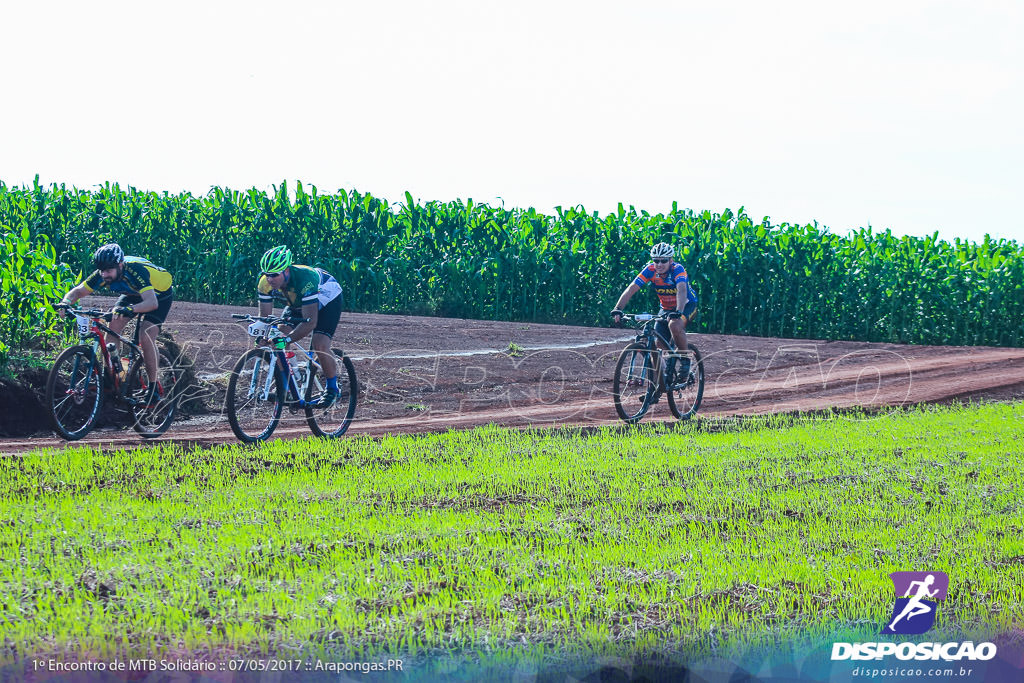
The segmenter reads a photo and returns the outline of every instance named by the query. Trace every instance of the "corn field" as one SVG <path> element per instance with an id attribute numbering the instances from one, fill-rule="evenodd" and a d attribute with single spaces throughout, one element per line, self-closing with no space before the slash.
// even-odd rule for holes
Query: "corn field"
<path id="1" fill-rule="evenodd" d="M 24 226 L 18 234 L 10 231 L 0 222 L 0 372 L 4 371 L 13 355 L 41 343 L 63 341 L 63 325 L 59 325 L 57 315 L 51 304 L 60 300 L 63 295 L 75 282 L 68 267 L 58 262 L 55 251 L 44 234 L 32 237 Z"/>
<path id="2" fill-rule="evenodd" d="M 174 273 L 176 298 L 214 303 L 253 303 L 259 256 L 272 245 L 288 244 L 302 263 L 324 267 L 342 282 L 349 310 L 437 315 L 484 319 L 603 324 L 619 293 L 643 266 L 652 242 L 672 241 L 700 296 L 699 315 L 690 330 L 728 334 L 939 344 L 1024 345 L 1024 247 L 1013 240 L 987 238 L 981 243 L 910 237 L 862 229 L 840 237 L 819 226 L 753 221 L 744 211 L 698 212 L 673 206 L 671 212 L 654 214 L 624 206 L 604 217 L 578 206 L 546 215 L 531 209 L 504 209 L 467 201 L 416 203 L 408 193 L 400 204 L 351 190 L 323 195 L 314 187 L 280 185 L 271 193 L 213 188 L 204 196 L 148 192 L 109 184 L 90 190 L 36 184 L 30 187 L 0 186 L 0 223 L 19 235 L 26 228 L 32 240 L 46 235 L 60 259 L 75 271 L 89 271 L 92 251 L 101 243 L 117 240 L 129 253 L 145 256 Z M 632 308 L 654 308 L 651 295 Z"/>

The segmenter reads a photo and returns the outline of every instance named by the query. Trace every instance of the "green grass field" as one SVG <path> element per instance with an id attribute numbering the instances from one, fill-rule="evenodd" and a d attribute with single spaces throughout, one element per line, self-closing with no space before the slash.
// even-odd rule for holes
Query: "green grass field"
<path id="1" fill-rule="evenodd" d="M 1024 403 L 1012 403 L 875 416 L 766 420 L 739 424 L 702 420 L 713 429 L 651 427 L 592 431 L 511 431 L 495 428 L 421 436 L 276 442 L 257 449 L 229 446 L 200 451 L 166 446 L 111 454 L 71 448 L 0 459 L 0 641 L 5 662 L 43 653 L 86 658 L 175 653 L 371 657 L 383 654 L 484 653 L 514 659 L 647 653 L 685 656 L 737 651 L 790 638 L 862 633 L 873 639 L 892 608 L 891 570 L 941 570 L 950 576 L 950 591 L 935 622 L 939 633 L 993 633 L 1024 624 L 1024 481 L 1020 456 L 1024 449 Z"/>

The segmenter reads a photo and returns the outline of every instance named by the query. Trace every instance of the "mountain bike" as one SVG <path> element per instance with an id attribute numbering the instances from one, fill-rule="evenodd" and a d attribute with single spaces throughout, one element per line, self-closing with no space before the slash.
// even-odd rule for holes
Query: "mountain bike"
<path id="1" fill-rule="evenodd" d="M 232 314 L 232 318 L 250 321 L 248 332 L 258 346 L 247 351 L 238 359 L 229 377 L 226 399 L 226 411 L 231 428 L 237 438 L 249 444 L 268 439 L 278 426 L 285 406 L 292 412 L 303 410 L 309 427 L 315 435 L 328 438 L 339 437 L 347 431 L 355 414 L 358 388 L 355 370 L 351 360 L 339 349 L 331 349 L 337 360 L 339 397 L 325 408 L 322 402 L 326 392 L 326 379 L 313 351 L 296 346 L 297 352 L 286 351 L 286 334 L 277 328 L 282 324 L 293 325 L 303 321 L 276 316 L 257 316 Z"/>
<path id="2" fill-rule="evenodd" d="M 75 315 L 76 331 L 81 343 L 68 347 L 58 355 L 47 379 L 45 401 L 53 427 L 64 439 L 75 440 L 82 438 L 95 427 L 105 398 L 126 409 L 131 415 L 133 429 L 145 438 L 154 438 L 164 433 L 171 424 L 181 395 L 183 370 L 165 347 L 158 343 L 157 402 L 148 401 L 151 380 L 145 366 L 139 342 L 139 323 L 133 320 L 134 329 L 130 339 L 113 331 L 105 324 L 112 320 L 112 312 L 90 309 L 82 309 L 66 304 L 57 304 L 55 308 L 64 309 Z"/>
<path id="3" fill-rule="evenodd" d="M 630 424 L 637 423 L 664 392 L 667 396 L 670 410 L 678 420 L 687 420 L 695 415 L 702 401 L 705 383 L 704 367 L 701 354 L 694 344 L 688 342 L 685 357 L 689 359 L 689 370 L 684 378 L 676 371 L 685 355 L 674 353 L 663 363 L 665 353 L 657 347 L 655 327 L 658 321 L 667 319 L 667 314 L 656 315 L 644 313 L 640 314 L 623 314 L 622 319 L 633 321 L 639 325 L 635 339 L 621 352 L 616 365 L 613 383 L 613 397 L 616 411 L 621 419 Z M 665 340 L 673 352 L 676 348 L 670 339 Z"/>

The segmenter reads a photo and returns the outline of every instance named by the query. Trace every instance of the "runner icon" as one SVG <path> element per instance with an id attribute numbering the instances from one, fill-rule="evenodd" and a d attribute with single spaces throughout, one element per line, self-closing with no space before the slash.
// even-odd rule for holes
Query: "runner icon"
<path id="1" fill-rule="evenodd" d="M 935 581 L 935 576 L 929 573 L 923 581 L 913 581 L 908 585 L 907 593 L 912 593 L 903 609 L 888 626 L 888 631 L 895 632 L 895 624 L 905 617 L 907 621 L 917 616 L 929 613 L 933 608 L 921 601 L 926 597 L 931 598 L 940 592 L 938 588 L 930 590 Z"/>

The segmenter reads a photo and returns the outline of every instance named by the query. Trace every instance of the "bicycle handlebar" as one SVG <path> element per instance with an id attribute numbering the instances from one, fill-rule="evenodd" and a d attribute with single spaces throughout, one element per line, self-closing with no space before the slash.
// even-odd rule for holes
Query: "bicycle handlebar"
<path id="1" fill-rule="evenodd" d="M 101 318 L 107 322 L 111 322 L 113 315 L 110 311 L 105 311 L 97 309 L 86 309 L 78 308 L 71 304 L 57 303 L 52 306 L 58 309 L 64 309 L 69 313 L 80 316 L 96 319 Z"/>
<path id="2" fill-rule="evenodd" d="M 253 316 L 250 314 L 231 314 L 231 318 L 246 320 L 252 322 L 261 322 L 273 325 L 282 324 L 296 324 L 309 322 L 310 318 L 287 318 L 273 315 L 267 316 Z"/>
<path id="3" fill-rule="evenodd" d="M 669 316 L 668 312 L 660 314 L 641 313 L 639 314 L 622 314 L 622 320 L 632 320 L 636 322 L 643 323 L 660 320 L 667 320 Z"/>

